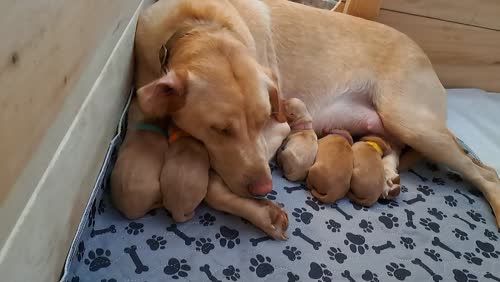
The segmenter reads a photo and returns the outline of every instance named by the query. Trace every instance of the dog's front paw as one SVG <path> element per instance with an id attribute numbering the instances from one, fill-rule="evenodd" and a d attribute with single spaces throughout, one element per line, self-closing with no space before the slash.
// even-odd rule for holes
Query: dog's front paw
<path id="1" fill-rule="evenodd" d="M 274 203 L 268 200 L 261 200 L 263 204 L 262 208 L 261 217 L 256 225 L 264 231 L 268 235 L 274 239 L 279 240 L 287 240 L 288 238 L 286 233 L 288 226 L 288 216 L 285 210 Z"/>

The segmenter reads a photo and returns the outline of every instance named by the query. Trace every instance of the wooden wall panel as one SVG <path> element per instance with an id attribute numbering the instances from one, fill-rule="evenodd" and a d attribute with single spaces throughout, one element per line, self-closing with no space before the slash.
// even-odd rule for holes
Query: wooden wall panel
<path id="1" fill-rule="evenodd" d="M 500 30 L 500 2 L 496 0 L 414 0 L 383 0 L 382 7 L 384 9 L 440 19 L 455 22 Z"/>
<path id="2" fill-rule="evenodd" d="M 500 92 L 500 32 L 476 27 L 401 13 L 381 9 L 378 21 L 393 27 L 405 33 L 419 44 L 429 57 L 443 84 L 449 88 L 464 87 L 473 87 L 489 91 Z"/>
<path id="3" fill-rule="evenodd" d="M 3 0 L 0 4 L 0 77 L 0 150 L 0 222 L 0 247 L 48 165 L 57 147 L 107 59 L 126 24 L 141 0 L 41 0 L 35 1 Z M 36 157 L 36 163 L 32 160 Z"/>

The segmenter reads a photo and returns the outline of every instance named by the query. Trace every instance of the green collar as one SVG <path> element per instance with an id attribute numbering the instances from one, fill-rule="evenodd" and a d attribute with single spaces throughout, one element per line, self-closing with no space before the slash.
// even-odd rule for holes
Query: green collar
<path id="1" fill-rule="evenodd" d="M 143 130 L 156 132 L 168 138 L 168 135 L 166 131 L 159 127 L 155 125 L 149 123 L 141 122 L 142 123 L 138 123 L 135 128 L 138 130 Z"/>

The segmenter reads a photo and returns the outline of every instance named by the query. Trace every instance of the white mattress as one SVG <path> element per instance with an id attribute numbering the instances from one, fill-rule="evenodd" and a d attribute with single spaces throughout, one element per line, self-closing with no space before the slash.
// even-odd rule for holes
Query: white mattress
<path id="1" fill-rule="evenodd" d="M 476 89 L 448 89 L 448 126 L 458 137 L 466 143 L 483 162 L 493 167 L 500 173 L 500 93 L 491 93 Z"/>

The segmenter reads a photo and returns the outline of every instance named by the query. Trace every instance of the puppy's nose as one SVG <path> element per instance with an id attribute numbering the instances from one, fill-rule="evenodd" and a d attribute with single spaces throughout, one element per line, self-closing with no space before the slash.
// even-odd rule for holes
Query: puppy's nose
<path id="1" fill-rule="evenodd" d="M 263 196 L 269 193 L 272 189 L 272 181 L 269 179 L 263 179 L 252 182 L 248 187 L 248 190 L 251 195 L 258 196 Z"/>

